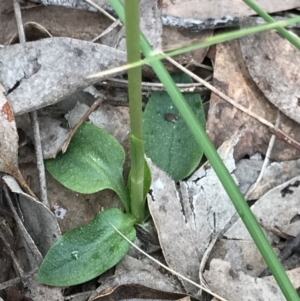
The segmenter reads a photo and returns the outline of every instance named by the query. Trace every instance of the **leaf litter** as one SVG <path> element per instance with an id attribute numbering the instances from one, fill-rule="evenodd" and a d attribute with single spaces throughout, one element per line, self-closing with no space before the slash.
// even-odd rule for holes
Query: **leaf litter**
<path id="1" fill-rule="evenodd" d="M 155 177 L 152 194 L 148 200 L 151 213 L 157 227 L 163 253 L 168 264 L 199 282 L 203 277 L 214 291 L 231 300 L 244 298 L 243 286 L 252 286 L 246 296 L 253 298 L 265 297 L 280 300 L 281 296 L 276 285 L 272 286 L 262 279 L 256 282 L 251 277 L 257 277 L 266 266 L 239 220 L 230 228 L 228 222 L 235 211 L 226 195 L 220 194 L 222 189 L 210 167 L 207 163 L 195 172 L 188 180 L 176 184 L 165 174 L 153 166 Z M 5 67 L 0 73 L 0 78 L 6 89 L 15 115 L 48 106 L 93 83 L 77 76 L 87 74 L 93 68 L 99 69 L 100 62 L 90 56 L 90 66 L 80 58 L 81 51 L 90 54 L 95 44 L 68 39 L 56 38 L 27 44 L 27 46 L 15 45 L 0 49 Z M 254 37 L 217 46 L 214 84 L 223 91 L 257 112 L 273 123 L 278 109 L 298 121 L 289 113 L 297 110 L 288 103 L 281 104 L 286 95 L 273 95 L 281 83 L 272 84 L 279 68 L 287 70 L 293 62 L 286 67 L 284 62 L 274 63 L 281 55 L 275 53 L 265 69 L 264 53 L 270 54 L 274 49 L 274 41 L 282 47 L 287 42 L 273 33 L 265 33 L 266 50 L 258 53 L 264 60 L 255 61 L 249 52 Z M 271 154 L 273 160 L 294 160 L 282 162 L 274 162 L 266 168 L 263 178 L 249 198 L 257 201 L 252 207 L 264 227 L 267 234 L 279 253 L 281 248 L 280 239 L 298 236 L 297 203 L 296 199 L 298 175 L 299 155 L 296 150 L 277 140 Z M 226 139 L 236 136 L 234 151 L 232 145 L 225 152 L 226 162 L 245 193 L 254 183 L 261 166 L 261 159 L 254 164 L 253 157 L 257 152 L 265 155 L 270 135 L 268 129 L 212 94 L 207 126 L 208 131 L 216 146 L 220 146 Z M 58 36 L 72 36 L 86 41 L 86 36 L 96 37 L 100 25 L 94 19 L 95 14 L 87 11 L 73 11 L 41 6 L 41 10 L 46 11 L 44 28 Z M 53 199 L 50 209 L 67 207 L 65 218 L 58 221 L 63 232 L 92 219 L 101 208 L 93 203 L 94 209 L 87 209 L 91 204 L 90 200 L 79 195 L 71 194 L 49 179 Z M 40 250 L 43 255 L 59 234 L 57 224 L 53 214 L 27 195 L 33 204 L 24 207 L 25 201 L 20 206 L 25 216 L 25 226 Z M 127 109 L 113 108 L 104 104 L 90 119 L 111 131 L 119 141 L 127 142 L 128 124 Z M 166 275 L 157 276 L 156 271 L 143 263 L 136 266 L 128 257 L 123 264 L 134 268 L 132 272 L 117 266 L 117 271 L 125 276 L 123 283 L 119 284 L 121 290 L 133 279 L 148 277 L 167 282 Z M 153 40 L 160 45 L 160 37 L 164 38 L 163 45 L 168 47 L 168 36 L 173 37 L 172 30 L 187 38 L 188 30 L 165 26 L 161 29 L 156 20 L 160 19 L 160 10 L 156 10 L 145 23 L 146 28 L 150 21 L 149 31 L 156 29 Z M 187 24 L 185 18 L 195 17 L 195 9 L 185 1 L 170 3 L 162 8 L 162 12 L 181 18 L 183 24 Z M 229 231 L 216 242 L 210 258 L 220 258 L 226 261 L 211 260 L 210 269 L 199 275 L 201 259 L 214 236 L 224 229 Z M 46 117 L 41 124 L 42 130 L 51 138 L 63 138 L 67 130 L 61 127 L 60 121 Z M 50 15 L 68 13 L 59 19 L 72 23 L 79 14 L 85 15 L 85 23 L 94 20 L 86 27 L 77 24 L 78 28 L 85 28 L 82 33 L 58 22 L 55 26 Z M 106 49 L 105 68 L 125 62 L 125 53 L 96 45 L 102 55 Z M 71 52 L 68 68 L 58 62 L 61 72 L 49 73 L 51 62 L 47 63 L 47 56 L 57 62 L 66 50 Z M 282 115 L 281 128 L 299 142 L 297 123 Z M 187 56 L 177 59 L 193 68 L 202 61 L 206 53 L 206 49 L 198 52 L 198 56 Z M 16 167 L 18 147 L 16 129 L 7 136 L 12 140 L 9 153 Z M 275 6 L 271 2 L 266 3 L 268 12 L 296 7 L 292 0 Z M 213 10 L 206 6 L 210 11 L 205 16 L 221 17 L 228 4 L 224 2 Z M 6 44 L 13 32 L 9 27 L 3 26 L 0 44 Z M 54 153 L 46 147 L 60 148 L 45 137 L 44 156 Z M 254 73 L 258 65 L 268 71 L 265 75 L 266 82 L 257 79 L 260 74 Z M 164 182 L 170 190 L 170 197 L 159 196 Z M 124 45 L 122 32 L 111 31 L 111 35 Z M 165 225 L 157 220 L 160 215 L 165 220 L 170 217 L 170 228 L 164 230 Z M 229 287 L 239 288 L 240 295 L 232 296 L 233 288 L 223 291 L 222 287 Z M 77 202 L 64 205 L 66 199 L 78 199 L 84 205 L 80 207 Z M 183 281 L 186 290 L 197 294 L 198 290 Z M 24 11 L 25 18 L 37 17 L 31 9 Z M 243 5 L 237 9 L 246 16 L 251 12 Z M 54 227 L 46 230 L 38 229 L 43 222 Z M 128 298 L 134 296 L 133 291 L 142 288 L 132 285 Z M 290 84 L 294 96 L 294 83 L 290 78 L 285 84 Z M 44 241 L 40 242 L 41 230 L 47 234 Z M 290 57 L 294 51 L 287 43 L 289 52 L 286 57 Z M 74 216 L 82 212 L 82 217 L 74 222 Z M 142 290 L 147 291 L 150 283 L 144 283 Z M 0 10 L 8 5 L 6 0 L 0 6 Z M 270 199 L 275 200 L 277 205 L 270 205 Z M 107 288 L 115 285 L 107 280 Z M 22 69 L 18 68 L 17 60 L 22 63 Z M 154 78 L 149 70 L 145 75 Z M 246 124 L 245 128 L 239 132 L 240 126 Z M 169 290 L 158 286 L 158 290 Z M 147 267 L 148 272 L 139 270 Z M 48 300 L 55 297 L 50 293 Z M 193 243 L 185 243 L 190 238 Z M 175 295 L 167 298 L 180 298 Z M 192 34 L 186 41 L 193 39 Z M 103 41 L 109 41 L 106 35 Z M 50 84 L 44 89 L 44 83 Z M 30 185 L 35 186 L 36 179 Z M 291 202 L 295 206 L 286 206 Z M 52 239 L 50 233 L 56 233 Z M 154 291 L 149 294 L 154 298 Z M 224 284 L 218 280 L 222 277 Z M 185 242 L 180 244 L 180 238 Z M 273 106 L 268 100 L 278 107 Z"/>

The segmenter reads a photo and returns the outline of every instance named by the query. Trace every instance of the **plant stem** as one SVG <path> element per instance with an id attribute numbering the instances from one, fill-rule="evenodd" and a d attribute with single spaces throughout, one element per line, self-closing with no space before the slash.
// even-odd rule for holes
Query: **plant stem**
<path id="1" fill-rule="evenodd" d="M 131 159 L 130 184 L 129 184 L 131 196 L 131 211 L 139 223 L 143 220 L 145 212 L 145 201 L 143 197 L 144 167 L 144 152 L 143 131 L 142 108 L 142 102 L 141 93 L 142 89 L 141 80 L 141 67 L 135 67 L 128 71 L 128 82 L 129 80 L 128 88 L 129 100 L 130 120 L 131 134 L 130 141 Z M 140 19 L 139 0 L 125 0 L 125 7 L 126 33 L 127 56 L 127 60 L 129 64 L 134 62 L 140 60 L 140 27 L 139 29 Z"/>
<path id="2" fill-rule="evenodd" d="M 199 144 L 203 149 L 205 155 L 208 159 L 215 171 L 218 177 L 240 216 L 249 232 L 277 282 L 284 295 L 288 301 L 295 301 L 300 299 L 280 262 L 247 203 L 231 176 L 206 133 L 204 129 L 199 122 L 169 74 L 161 62 L 162 61 L 151 61 L 151 65 L 160 80 L 164 85 L 172 100 Z M 142 33 L 140 34 L 141 46 L 145 56 L 148 57 L 152 55 L 153 51 L 149 43 Z M 117 13 L 122 22 L 125 22 L 123 5 L 120 0 L 115 0 L 110 2 Z"/>

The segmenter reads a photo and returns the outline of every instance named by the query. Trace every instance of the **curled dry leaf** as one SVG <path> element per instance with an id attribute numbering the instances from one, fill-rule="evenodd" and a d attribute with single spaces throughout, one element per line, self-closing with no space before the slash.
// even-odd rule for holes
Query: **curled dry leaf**
<path id="1" fill-rule="evenodd" d="M 131 298 L 137 298 L 141 299 L 146 298 L 146 295 L 154 297 L 155 293 L 153 292 L 161 292 L 162 296 L 165 294 L 176 294 L 181 293 L 182 288 L 180 283 L 175 283 L 171 277 L 166 277 L 166 273 L 160 272 L 157 265 L 152 263 L 148 258 L 142 258 L 137 259 L 128 255 L 126 255 L 121 262 L 117 265 L 114 277 L 110 277 L 99 286 L 96 291 L 98 295 L 90 300 L 101 300 L 114 295 L 116 289 L 121 288 L 128 288 L 128 296 L 131 295 Z M 168 297 L 158 298 L 163 299 Z"/>
<path id="2" fill-rule="evenodd" d="M 30 195 L 35 197 L 35 195 L 27 184 L 22 175 L 19 169 L 18 164 L 18 137 L 16 125 L 13 111 L 9 102 L 4 95 L 4 89 L 0 84 L 0 129 L 1 127 L 0 136 L 0 171 L 7 173 L 14 177 L 19 183 Z"/>
<path id="3" fill-rule="evenodd" d="M 30 235 L 38 247 L 40 252 L 44 256 L 55 242 L 60 238 L 61 234 L 60 228 L 58 224 L 57 220 L 53 213 L 42 203 L 36 200 L 27 194 L 23 192 L 19 186 L 13 178 L 9 176 L 6 176 L 2 178 L 6 184 L 12 192 L 18 194 L 20 199 L 19 205 L 23 215 L 24 219 L 24 225 Z"/>
<path id="4" fill-rule="evenodd" d="M 115 287 L 108 288 L 108 289 L 102 292 L 91 300 L 96 301 L 107 301 L 112 300 L 135 299 L 149 299 L 153 300 L 157 299 L 162 300 L 179 300 L 190 297 L 191 298 L 186 300 L 191 300 L 196 301 L 197 299 L 187 295 L 178 293 L 168 292 L 163 291 L 154 289 L 144 286 L 137 284 L 129 283 L 131 284 L 126 284 Z"/>

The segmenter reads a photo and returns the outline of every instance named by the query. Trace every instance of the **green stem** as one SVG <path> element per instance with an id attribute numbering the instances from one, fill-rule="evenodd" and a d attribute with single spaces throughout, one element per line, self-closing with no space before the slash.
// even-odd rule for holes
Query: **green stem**
<path id="1" fill-rule="evenodd" d="M 131 200 L 131 211 L 139 223 L 143 220 L 145 212 L 145 202 L 143 196 L 144 163 L 144 154 L 143 131 L 141 87 L 141 66 L 128 70 L 128 79 L 129 83 L 128 85 L 129 103 L 130 117 L 131 137 L 130 141 L 131 157 L 130 186 Z M 140 60 L 140 30 L 139 26 L 140 22 L 139 0 L 125 0 L 125 7 L 126 33 L 127 56 L 127 60 L 129 64 L 134 62 Z"/>
<path id="2" fill-rule="evenodd" d="M 270 23 L 274 23 L 277 21 L 274 19 L 253 0 L 243 0 L 244 4 L 245 3 L 258 14 L 267 22 Z M 282 27 L 277 27 L 276 30 L 281 34 L 296 47 L 299 49 L 300 49 L 300 41 L 298 37 L 296 35 Z"/>
<path id="3" fill-rule="evenodd" d="M 278 284 L 287 300 L 292 301 L 299 300 L 298 296 L 285 271 L 252 212 L 244 198 L 218 154 L 206 133 L 204 128 L 200 124 L 169 74 L 163 65 L 160 61 L 151 61 L 151 65 L 160 80 L 164 85 L 175 105 L 187 124 L 197 141 L 203 149 L 205 155 L 210 162 L 228 195 L 231 199 L 237 211 L 261 253 Z M 119 0 L 115 0 L 110 2 L 117 13 L 122 22 L 125 22 L 123 5 Z M 141 32 L 140 39 L 142 49 L 146 57 L 151 56 L 153 51 L 150 45 Z"/>

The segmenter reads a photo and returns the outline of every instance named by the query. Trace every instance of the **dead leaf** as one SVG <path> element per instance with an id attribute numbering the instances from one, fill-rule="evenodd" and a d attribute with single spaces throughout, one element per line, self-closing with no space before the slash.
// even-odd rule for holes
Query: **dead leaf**
<path id="1" fill-rule="evenodd" d="M 263 176 L 261 180 L 258 184 L 255 189 L 248 197 L 249 200 L 254 200 L 258 199 L 267 192 L 273 188 L 295 177 L 300 174 L 300 160 L 292 160 L 294 161 L 278 162 L 274 162 L 269 165 L 265 170 Z"/>
<path id="2" fill-rule="evenodd" d="M 126 62 L 126 54 L 106 46 L 67 38 L 50 38 L 39 41 L 26 43 L 25 45 L 18 44 L 5 47 L 0 49 L 0 53 L 3 64 L 0 70 L 0 80 L 6 89 L 8 97 L 10 101 L 15 114 L 20 114 L 56 103 L 63 98 L 80 89 L 84 89 L 100 79 L 86 79 L 88 75 L 98 72 L 102 70 L 122 65 Z"/>
<path id="3" fill-rule="evenodd" d="M 258 220 L 262 225 L 264 227 L 271 231 L 274 229 L 274 232 L 279 234 L 281 232 L 289 236 L 296 236 L 299 232 L 300 221 L 298 220 L 300 203 L 299 197 L 300 189 L 300 176 L 298 176 L 272 189 L 262 196 L 251 208 L 252 211 Z M 241 220 L 239 219 L 225 234 L 227 238 L 253 240 Z"/>
<path id="4" fill-rule="evenodd" d="M 261 33 L 247 36 L 239 40 L 243 57 L 248 70 L 252 78 L 270 102 L 274 104 L 279 110 L 299 124 L 300 122 L 300 75 L 300 54 L 298 49 L 287 40 L 281 36 L 275 31 L 266 31 Z M 241 23 L 241 28 L 256 26 L 254 19 L 246 18 Z"/>
<path id="5" fill-rule="evenodd" d="M 241 272 L 235 271 L 228 262 L 217 259 L 213 259 L 210 264 L 209 270 L 204 273 L 205 278 L 212 291 L 231 301 L 255 301 L 259 300 L 270 301 L 284 301 L 286 300 L 278 285 L 267 280 L 259 278 L 254 278 Z"/>
<path id="6" fill-rule="evenodd" d="M 232 268 L 237 271 L 243 271 L 244 273 L 253 277 L 258 277 L 261 273 L 266 267 L 266 264 L 257 247 L 252 240 L 239 240 L 234 238 L 232 239 L 222 239 L 217 242 L 210 256 L 210 260 L 215 259 L 221 259 L 227 262 L 229 262 Z M 279 254 L 279 249 L 275 247 L 274 249 L 277 254 Z"/>
<path id="7" fill-rule="evenodd" d="M 33 8 L 27 8 L 22 11 L 22 19 L 24 23 L 31 22 L 35 22 L 41 25 L 55 37 L 69 37 L 84 40 L 88 40 L 90 41 L 95 38 L 109 26 L 111 22 L 107 17 L 94 11 L 79 10 L 66 8 L 61 6 L 48 6 L 43 5 Z M 0 0 L 0 12 L 1 16 L 0 21 L 0 44 L 7 45 L 13 36 L 17 31 L 16 23 L 13 11 L 13 3 L 9 0 Z M 85 7 L 90 6 L 84 1 L 80 1 L 85 4 Z M 78 3 L 78 1 L 72 1 L 69 3 Z"/>
<path id="8" fill-rule="evenodd" d="M 262 156 L 259 154 L 257 154 L 252 156 L 248 159 L 243 159 L 239 160 L 236 164 L 236 169 L 234 173 L 234 174 L 238 180 L 241 193 L 244 195 L 248 192 L 249 188 L 255 183 L 260 173 L 263 163 Z"/>
<path id="9" fill-rule="evenodd" d="M 221 230 L 236 211 L 219 180 L 212 168 L 207 166 L 203 166 L 193 174 L 187 182 L 181 182 L 177 189 L 175 183 L 162 171 L 149 161 L 149 164 L 152 172 L 151 197 L 148 197 L 148 206 L 158 232 L 159 240 L 166 261 L 171 268 L 194 281 L 199 283 L 199 268 L 201 259 L 213 236 Z M 244 130 L 242 129 L 233 137 L 224 143 L 219 152 L 231 174 L 235 169 L 235 164 L 233 156 L 234 147 L 238 142 Z M 183 282 L 187 292 L 195 294 L 199 290 L 187 283 Z"/>
<path id="10" fill-rule="evenodd" d="M 44 256 L 56 241 L 60 238 L 61 234 L 60 228 L 54 215 L 44 204 L 36 200 L 22 191 L 15 180 L 11 176 L 6 176 L 2 179 L 8 186 L 12 192 L 18 194 L 20 200 L 19 205 L 22 211 L 24 219 L 24 225 L 26 229 L 35 242 L 38 247 L 40 252 Z"/>
<path id="11" fill-rule="evenodd" d="M 188 300 L 198 300 L 198 299 L 178 293 L 167 292 L 153 289 L 148 287 L 137 284 L 126 284 L 116 287 L 112 287 L 108 289 L 103 291 L 98 295 L 91 300 L 95 300 L 101 301 L 99 300 L 108 301 L 114 300 L 133 299 L 148 299 L 155 300 L 153 299 L 168 300 L 183 300 L 181 299 Z M 189 298 L 191 299 L 184 299 Z"/>
<path id="12" fill-rule="evenodd" d="M 137 259 L 131 256 L 126 255 L 122 261 L 116 266 L 115 276 L 108 278 L 104 281 L 102 279 L 102 283 L 96 290 L 97 294 L 94 295 L 89 299 L 93 301 L 93 297 L 99 294 L 105 297 L 107 293 L 112 291 L 117 287 L 132 284 L 158 291 L 173 293 L 181 293 L 182 289 L 178 280 L 169 275 L 166 278 L 166 274 L 159 271 L 157 264 L 150 261 L 144 257 Z M 103 294 L 103 291 L 107 292 Z"/>
<path id="13" fill-rule="evenodd" d="M 277 110 L 262 94 L 252 79 L 243 60 L 242 55 L 238 41 L 232 41 L 217 45 L 217 50 L 214 74 L 214 86 L 233 99 L 238 103 L 249 109 L 268 121 L 274 124 L 277 116 Z M 271 134 L 268 128 L 256 120 L 234 107 L 230 104 L 213 93 L 210 100 L 210 108 L 208 113 L 207 128 L 207 132 L 216 147 L 220 146 L 224 140 L 230 137 L 243 125 L 247 125 L 247 129 L 237 145 L 235 149 L 235 158 L 240 159 L 246 155 L 250 156 L 256 153 L 265 154 L 270 140 Z M 289 160 L 299 158 L 300 153 L 289 145 L 277 139 L 271 154 L 271 159 L 276 160 Z M 282 115 L 280 128 L 288 135 L 295 138 L 295 140 L 300 141 L 300 126 L 295 122 Z"/>
<path id="14" fill-rule="evenodd" d="M 295 289 L 298 289 L 300 286 L 300 269 L 299 267 L 292 270 L 286 271 L 287 275 L 291 281 Z M 276 282 L 273 276 L 268 276 L 263 278 L 264 279 L 266 279 L 273 282 L 273 283 L 277 283 Z"/>
<path id="15" fill-rule="evenodd" d="M 89 119 L 92 123 L 101 128 L 105 130 L 115 137 L 120 143 L 128 149 L 128 138 L 130 130 L 129 123 L 129 107 L 116 107 L 106 104 L 102 104 L 101 106 L 90 114 Z M 88 105 L 77 103 L 75 107 L 65 116 L 71 128 L 75 126 L 79 120 L 88 109 Z"/>
<path id="16" fill-rule="evenodd" d="M 40 130 L 42 146 L 43 154 L 44 159 L 48 159 L 53 158 L 57 155 L 58 150 L 61 150 L 61 148 L 65 141 L 68 137 L 70 130 L 61 127 L 61 122 L 52 118 L 48 117 L 42 117 L 44 118 L 39 118 Z"/>
<path id="17" fill-rule="evenodd" d="M 52 287 L 38 283 L 37 283 L 36 279 L 37 277 L 37 273 L 34 274 L 30 276 L 32 277 L 27 278 L 27 285 L 28 289 L 25 295 L 35 301 L 46 301 L 44 300 L 51 301 L 65 301 L 64 297 L 62 293 L 63 290 L 60 288 Z"/>
<path id="18" fill-rule="evenodd" d="M 227 16 L 245 16 L 254 15 L 255 12 L 241 0 L 221 0 L 223 1 L 215 0 L 182 0 L 178 1 L 170 0 L 164 0 L 162 5 L 163 9 L 162 13 L 165 15 L 169 15 L 181 18 L 199 19 L 216 18 L 221 18 Z M 260 0 L 259 4 L 265 10 L 270 13 L 274 12 L 287 10 L 299 7 L 299 3 L 297 0 L 277 1 Z"/>
<path id="19" fill-rule="evenodd" d="M 13 111 L 9 102 L 3 94 L 4 90 L 0 83 L 0 111 L 1 109 L 0 118 L 0 129 L 1 127 L 0 136 L 0 170 L 13 176 L 27 192 L 31 195 L 35 197 L 35 195 L 27 184 L 22 175 L 19 169 L 18 162 L 18 137 L 16 125 Z"/>

